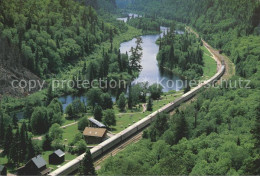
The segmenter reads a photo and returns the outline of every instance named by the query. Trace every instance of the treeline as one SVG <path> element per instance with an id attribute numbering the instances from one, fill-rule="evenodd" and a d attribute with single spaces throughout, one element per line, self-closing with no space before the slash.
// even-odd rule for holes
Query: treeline
<path id="1" fill-rule="evenodd" d="M 158 40 L 159 46 L 159 52 L 157 56 L 161 69 L 167 69 L 174 72 L 184 76 L 189 79 L 196 79 L 200 78 L 203 74 L 203 68 L 202 68 L 204 64 L 203 59 L 203 52 L 201 48 L 202 43 L 192 34 L 185 33 L 184 35 L 179 35 L 175 33 L 174 26 L 172 26 L 164 36 Z"/>
<path id="2" fill-rule="evenodd" d="M 160 24 L 159 20 L 157 20 L 150 18 L 142 17 L 139 17 L 135 18 L 128 18 L 127 23 L 132 26 L 138 29 L 142 29 L 143 33 L 150 32 L 160 32 Z"/>
<path id="3" fill-rule="evenodd" d="M 193 102 L 184 109 L 180 109 L 172 116 L 164 114 L 160 114 L 148 130 L 145 131 L 143 135 L 144 139 L 138 143 L 130 146 L 124 151 L 115 156 L 110 158 L 103 164 L 99 174 L 102 175 L 122 175 L 126 174 L 135 175 L 150 175 L 154 174 L 159 175 L 227 175 L 250 175 L 259 174 L 259 160 L 258 156 L 259 152 L 259 120 L 260 106 L 258 101 L 259 97 L 259 91 L 249 90 L 245 91 L 239 89 L 231 90 L 231 83 L 227 88 L 219 89 L 210 89 L 201 94 L 195 102 Z"/>
<path id="4" fill-rule="evenodd" d="M 77 2 L 71 1 L 59 1 L 61 0 L 43 1 L 30 0 L 28 1 L 5 0 L 0 2 L 0 30 L 1 38 L 5 38 L 9 42 L 18 47 L 21 54 L 21 63 L 28 68 L 34 73 L 42 77 L 44 77 L 52 73 L 58 73 L 65 65 L 73 63 L 78 60 L 87 56 L 94 50 L 95 45 L 110 39 L 120 31 L 117 28 L 101 20 L 94 9 L 90 6 L 87 7 Z"/>

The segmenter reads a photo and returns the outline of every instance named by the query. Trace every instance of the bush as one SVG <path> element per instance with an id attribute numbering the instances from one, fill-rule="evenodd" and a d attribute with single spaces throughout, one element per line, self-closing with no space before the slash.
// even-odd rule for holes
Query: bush
<path id="1" fill-rule="evenodd" d="M 89 121 L 87 117 L 84 117 L 80 119 L 78 123 L 78 130 L 82 131 L 89 125 Z"/>

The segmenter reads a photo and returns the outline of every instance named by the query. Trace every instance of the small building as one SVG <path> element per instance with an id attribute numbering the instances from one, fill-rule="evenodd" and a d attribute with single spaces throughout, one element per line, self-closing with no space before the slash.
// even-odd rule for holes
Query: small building
<path id="1" fill-rule="evenodd" d="M 106 126 L 104 124 L 93 118 L 89 118 L 90 126 L 90 127 L 99 128 L 106 128 Z"/>
<path id="2" fill-rule="evenodd" d="M 60 149 L 53 152 L 53 153 L 49 155 L 49 164 L 57 165 L 63 163 L 65 160 L 65 153 L 61 150 Z"/>
<path id="3" fill-rule="evenodd" d="M 48 167 L 47 169 L 47 164 L 45 160 L 43 159 L 41 155 L 39 155 L 33 158 L 29 161 L 27 162 L 25 166 L 18 168 L 17 173 L 19 175 L 45 175 L 49 174 L 51 170 Z"/>
<path id="4" fill-rule="evenodd" d="M 104 128 L 96 128 L 86 127 L 83 133 L 85 139 L 88 145 L 89 144 L 98 144 L 102 142 L 106 139 L 107 135 L 105 134 L 107 134 L 107 130 Z"/>
<path id="5" fill-rule="evenodd" d="M 0 176 L 6 176 L 7 174 L 7 170 L 5 166 L 1 165 L 0 166 Z"/>

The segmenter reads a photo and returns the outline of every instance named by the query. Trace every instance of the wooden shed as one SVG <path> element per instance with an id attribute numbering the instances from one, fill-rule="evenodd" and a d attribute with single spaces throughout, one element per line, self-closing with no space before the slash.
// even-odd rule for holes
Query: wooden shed
<path id="1" fill-rule="evenodd" d="M 47 169 L 47 164 L 45 160 L 43 159 L 41 155 L 39 155 L 33 158 L 29 161 L 27 162 L 25 166 L 18 168 L 17 173 L 19 175 L 47 175 L 51 171 L 48 167 Z"/>
<path id="2" fill-rule="evenodd" d="M 60 149 L 53 152 L 53 153 L 49 155 L 49 164 L 57 165 L 63 163 L 65 160 L 65 153 L 61 150 Z"/>
<path id="3" fill-rule="evenodd" d="M 88 144 L 97 144 L 102 142 L 106 139 L 107 135 L 105 134 L 107 134 L 107 130 L 104 128 L 96 128 L 86 127 L 83 133 L 84 136 L 87 143 Z"/>
<path id="4" fill-rule="evenodd" d="M 7 170 L 5 166 L 1 165 L 0 166 L 0 176 L 6 176 L 7 174 Z"/>

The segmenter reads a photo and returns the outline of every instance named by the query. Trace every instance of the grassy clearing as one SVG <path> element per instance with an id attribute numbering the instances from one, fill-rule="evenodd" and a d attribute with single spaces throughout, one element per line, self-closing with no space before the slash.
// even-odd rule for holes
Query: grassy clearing
<path id="1" fill-rule="evenodd" d="M 112 127 L 112 132 L 114 133 L 118 133 L 123 130 L 147 116 L 151 113 L 153 113 L 147 111 L 143 113 L 142 110 L 144 109 L 140 108 L 140 110 L 138 105 L 136 111 L 138 112 L 131 112 L 128 111 L 124 113 L 120 113 L 116 115 L 117 125 Z M 179 92 L 177 93 L 168 93 L 163 96 L 162 96 L 161 100 L 155 101 L 153 103 L 153 112 L 161 108 L 165 105 L 173 101 L 177 98 L 181 96 L 183 93 L 184 92 Z"/>
<path id="2" fill-rule="evenodd" d="M 217 70 L 217 65 L 216 61 L 211 57 L 213 57 L 211 53 L 207 50 L 205 46 L 203 46 L 202 49 L 204 53 L 203 58 L 204 63 L 203 70 L 204 76 L 203 74 L 203 79 L 206 80 L 212 77 L 216 74 Z"/>
<path id="3" fill-rule="evenodd" d="M 67 145 L 73 140 L 76 134 L 80 132 L 78 129 L 78 125 L 77 124 L 73 124 L 75 125 L 72 125 L 63 129 L 64 133 L 63 134 L 64 144 Z"/>

